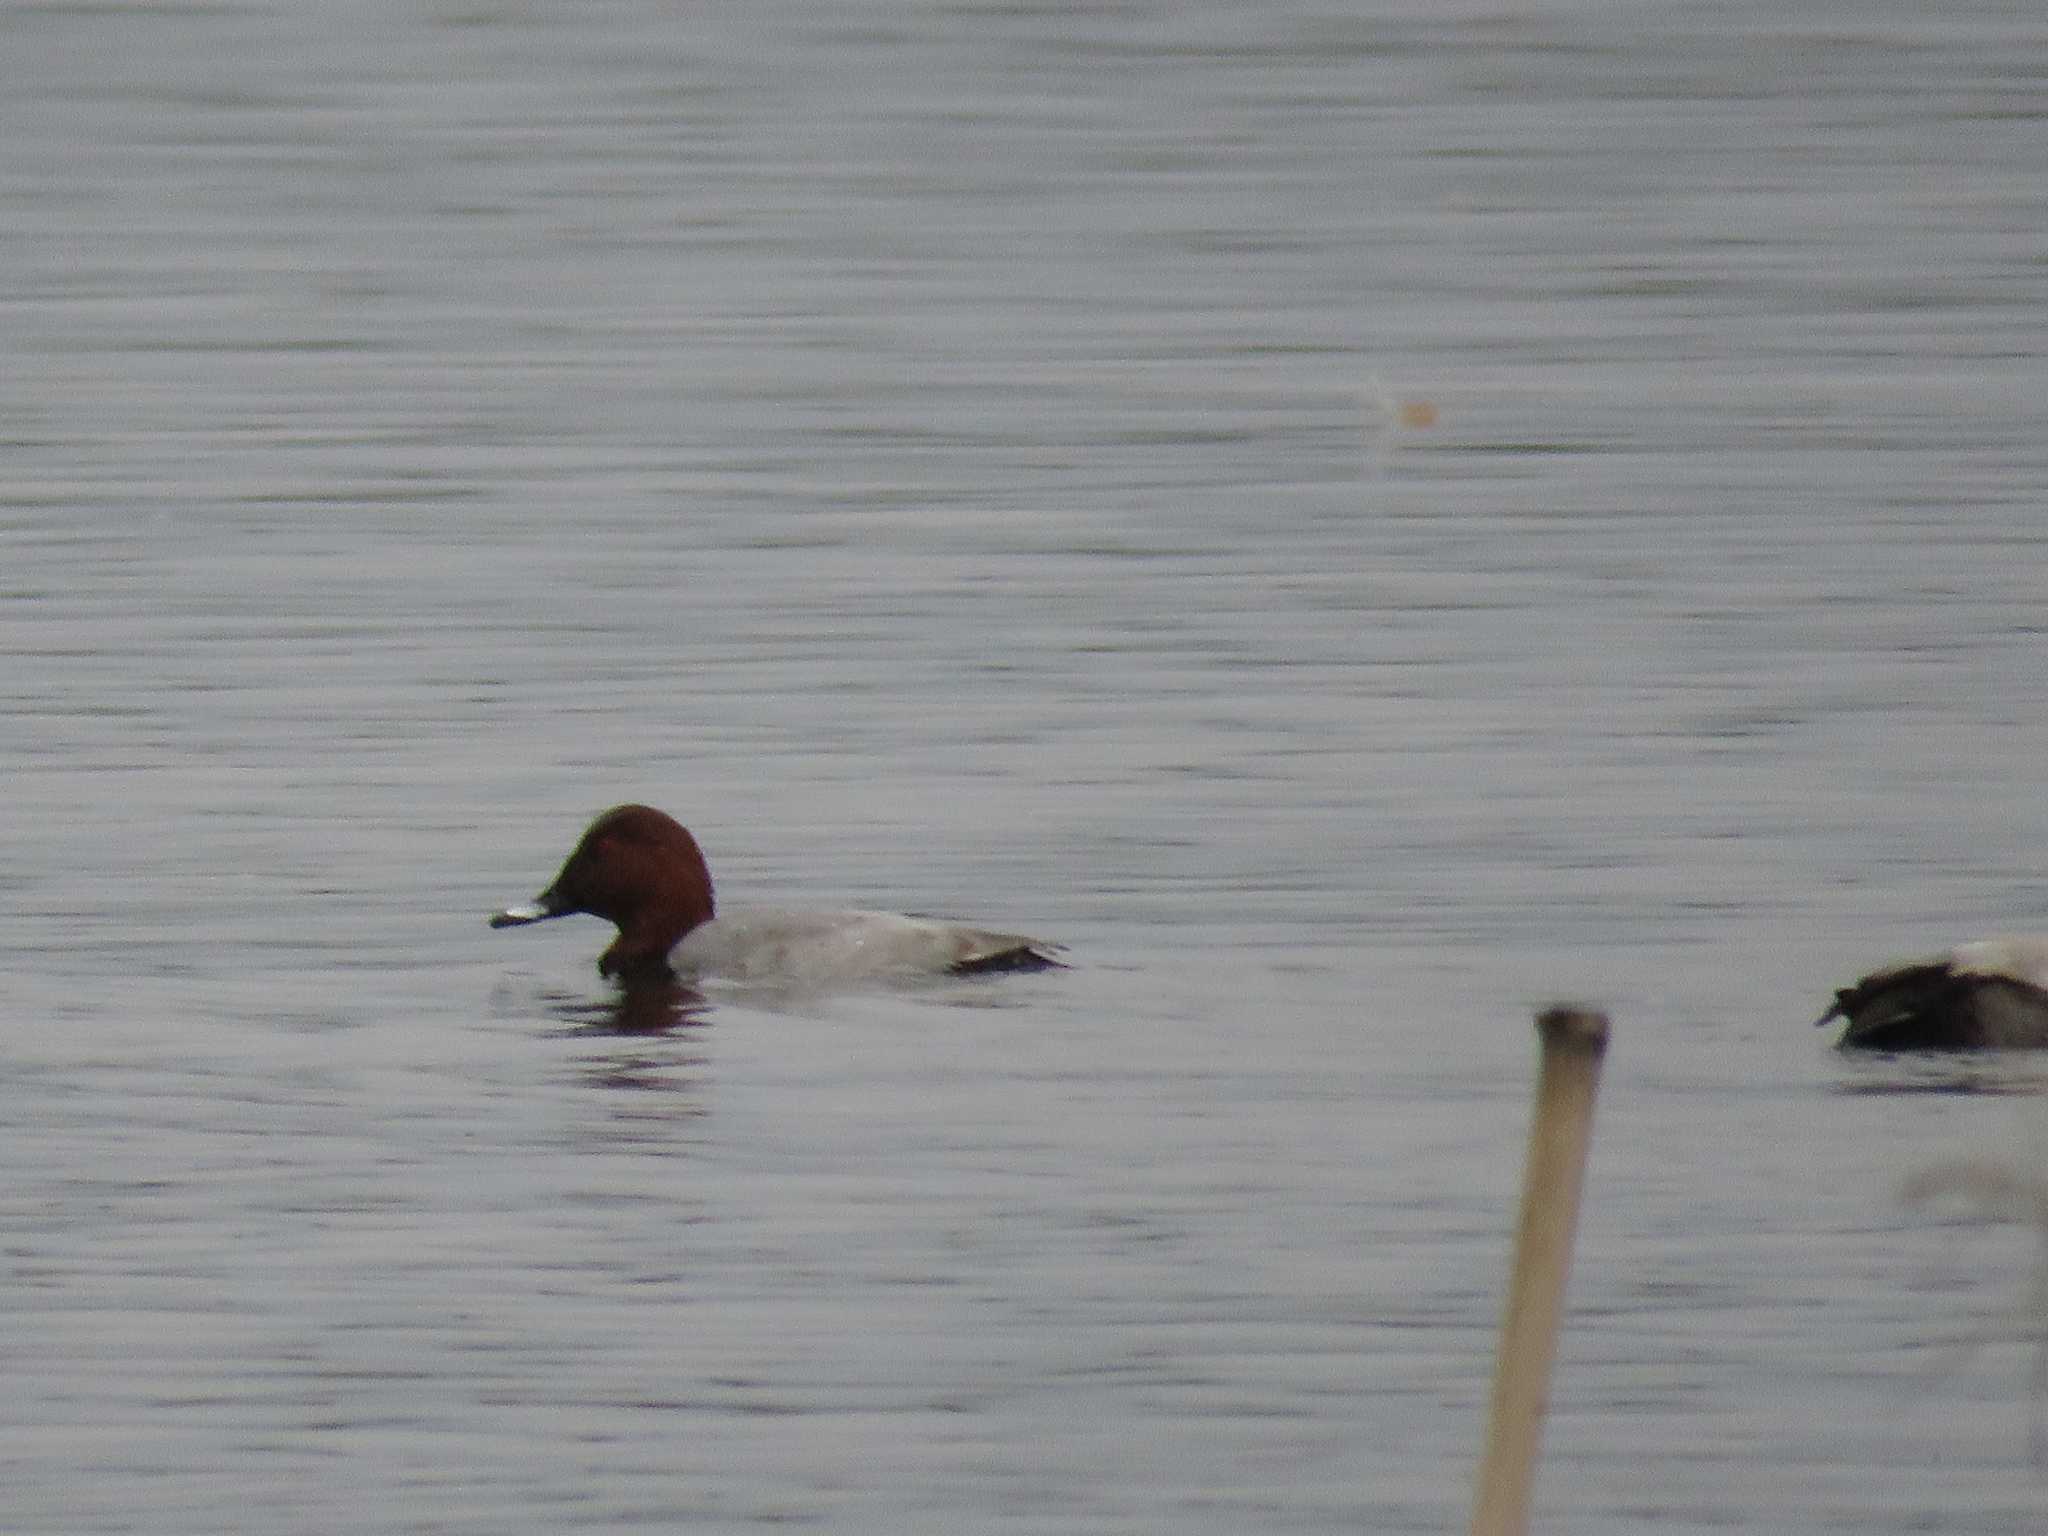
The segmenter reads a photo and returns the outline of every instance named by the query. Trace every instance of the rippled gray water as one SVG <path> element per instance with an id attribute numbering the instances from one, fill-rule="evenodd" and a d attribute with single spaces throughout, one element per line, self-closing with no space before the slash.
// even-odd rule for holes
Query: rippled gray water
<path id="1" fill-rule="evenodd" d="M 874 1 L 814 7 L 23 4 L 0 11 L 0 1040 L 0 1527 L 10 1532 L 496 1532 L 800 1526 L 878 1532 L 1452 1531 L 1464 1525 L 1528 1104 L 1532 1003 L 1582 994 L 1618 1018 L 1539 1501 L 1546 1530 L 2038 1531 L 2048 1500 L 2028 1453 L 2027 1236 L 1899 1205 L 1901 1176 L 1955 1150 L 2017 1144 L 2045 1065 L 1843 1060 L 1806 1026 L 1832 985 L 1890 953 L 2048 921 L 2044 555 L 2048 555 L 2048 25 L 2031 5 L 1772 4 L 1028 6 Z M 484 913 L 538 888 L 592 810 L 637 797 L 694 826 L 729 897 L 908 906 L 1024 927 L 1072 945 L 1072 973 L 804 1002 L 728 995 L 666 1034 L 608 1032 L 594 921 L 491 934 Z"/>

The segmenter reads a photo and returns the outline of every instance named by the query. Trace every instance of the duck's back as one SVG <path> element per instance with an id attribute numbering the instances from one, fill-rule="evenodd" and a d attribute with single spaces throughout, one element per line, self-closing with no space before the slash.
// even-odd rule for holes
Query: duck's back
<path id="1" fill-rule="evenodd" d="M 812 986 L 898 975 L 961 974 L 990 970 L 1050 968 L 1059 965 L 1055 946 L 1024 936 L 880 911 L 735 908 L 692 930 L 672 952 L 671 961 L 678 969 L 698 975 L 740 981 Z"/>

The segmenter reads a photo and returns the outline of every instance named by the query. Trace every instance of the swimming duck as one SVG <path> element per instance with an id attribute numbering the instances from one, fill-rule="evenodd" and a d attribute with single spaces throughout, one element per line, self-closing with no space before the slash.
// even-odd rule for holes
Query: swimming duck
<path id="1" fill-rule="evenodd" d="M 607 810 L 591 823 L 551 884 L 530 902 L 507 907 L 488 919 L 494 929 L 586 912 L 616 924 L 618 935 L 597 961 L 600 973 L 627 983 L 684 975 L 809 986 L 918 974 L 969 974 L 1060 967 L 1059 946 L 1022 935 L 893 913 L 859 910 L 737 909 L 718 915 L 708 866 L 692 834 L 669 815 L 648 805 L 626 804 Z"/>
<path id="2" fill-rule="evenodd" d="M 2048 1047 L 2048 935 L 1985 940 L 1958 945 L 1946 953 L 1887 966 L 1836 992 L 1833 1003 L 1816 1023 L 1846 1020 L 1841 1047 L 1891 1051 L 1920 1050 L 2011 1049 Z"/>

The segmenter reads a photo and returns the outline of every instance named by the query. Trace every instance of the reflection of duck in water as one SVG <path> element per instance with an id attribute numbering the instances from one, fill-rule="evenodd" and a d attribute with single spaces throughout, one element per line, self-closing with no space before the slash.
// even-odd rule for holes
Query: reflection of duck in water
<path id="1" fill-rule="evenodd" d="M 1824 1025 L 1838 1018 L 1848 1024 L 1839 1043 L 1843 1047 L 1893 1051 L 1908 1050 L 2022 1049 L 2048 1047 L 2048 936 L 1986 940 L 1959 945 L 1944 954 L 1888 966 L 1836 992 L 1834 1002 L 1816 1023 Z"/>
<path id="2" fill-rule="evenodd" d="M 489 919 L 493 927 L 522 925 L 582 911 L 615 923 L 619 935 L 599 959 L 600 972 L 634 987 L 678 974 L 804 987 L 923 974 L 963 974 L 1058 967 L 1057 947 L 1026 936 L 883 912 L 747 909 L 716 915 L 709 871 L 692 834 L 665 813 L 644 805 L 621 805 L 600 815 L 589 827 L 551 885 L 531 902 L 505 909 Z"/>

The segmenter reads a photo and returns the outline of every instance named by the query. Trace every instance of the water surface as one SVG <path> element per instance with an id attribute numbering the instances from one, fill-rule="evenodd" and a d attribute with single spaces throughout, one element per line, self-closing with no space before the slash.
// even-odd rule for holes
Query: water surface
<path id="1" fill-rule="evenodd" d="M 1833 986 L 1889 955 L 2039 922 L 2048 900 L 2043 639 L 2048 39 L 2027 7 L 1677 5 L 1040 7 L 867 1 L 828 8 L 21 5 L 0 16 L 0 701 L 2 1243 L 0 1526 L 24 1532 L 490 1532 L 807 1526 L 842 1531 L 1447 1531 L 1464 1524 L 1527 1110 L 1533 1004 L 1583 995 L 1618 1019 L 1539 1500 L 1551 1530 L 2036 1531 L 2048 1496 L 2027 1454 L 2026 1236 L 1896 1202 L 1901 1176 L 1955 1150 L 2018 1145 L 2039 1064 L 1843 1060 L 1806 1026 Z M 494 935 L 483 915 L 539 888 L 592 811 L 635 798 L 691 823 L 728 898 L 904 906 L 1039 931 L 1073 946 L 1071 973 L 808 1001 L 725 995 L 665 1034 L 609 1033 L 593 921 Z"/>

